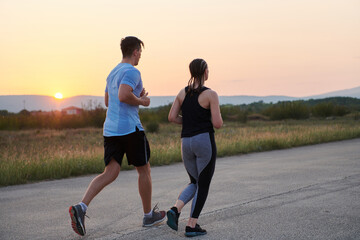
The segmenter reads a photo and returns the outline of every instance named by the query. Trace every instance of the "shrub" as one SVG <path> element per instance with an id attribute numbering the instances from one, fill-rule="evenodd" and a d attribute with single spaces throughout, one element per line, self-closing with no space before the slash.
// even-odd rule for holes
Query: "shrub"
<path id="1" fill-rule="evenodd" d="M 358 112 L 357 112 L 353 115 L 353 119 L 356 120 L 360 120 L 360 113 Z"/>
<path id="2" fill-rule="evenodd" d="M 316 117 L 324 117 L 322 118 L 328 117 L 333 115 L 334 108 L 334 104 L 330 102 L 324 102 L 316 105 L 312 108 L 312 114 Z"/>
<path id="3" fill-rule="evenodd" d="M 270 118 L 261 114 L 253 113 L 255 114 L 249 114 L 247 117 L 248 120 L 253 120 L 268 121 L 269 119 Z"/>
<path id="4" fill-rule="evenodd" d="M 139 114 L 142 122 L 145 123 L 153 122 L 166 123 L 168 122 L 168 114 L 170 110 L 171 106 L 171 104 L 167 104 L 169 105 L 162 106 L 155 108 L 140 108 L 139 110 Z"/>
<path id="5" fill-rule="evenodd" d="M 350 113 L 350 111 L 347 107 L 343 106 L 342 106 L 336 105 L 338 106 L 335 106 L 333 110 L 333 114 L 336 116 L 345 116 L 345 115 Z"/>
<path id="6" fill-rule="evenodd" d="M 221 114 L 224 121 L 235 121 L 245 123 L 247 120 L 248 111 L 242 109 L 240 106 L 228 105 L 224 105 L 220 107 Z"/>
<path id="7" fill-rule="evenodd" d="M 300 119 L 305 119 L 309 118 L 310 114 L 309 108 L 302 102 L 304 101 L 295 101 L 291 102 L 280 102 L 277 104 L 271 106 L 265 110 L 263 112 L 264 115 L 269 116 L 271 120 L 295 119 L 299 120 Z"/>
<path id="8" fill-rule="evenodd" d="M 0 116 L 6 116 L 10 114 L 7 110 L 0 110 Z"/>
<path id="9" fill-rule="evenodd" d="M 148 131 L 150 133 L 154 133 L 158 132 L 159 128 L 159 123 L 157 122 L 151 122 L 147 124 L 146 124 L 145 128 L 147 132 Z"/>

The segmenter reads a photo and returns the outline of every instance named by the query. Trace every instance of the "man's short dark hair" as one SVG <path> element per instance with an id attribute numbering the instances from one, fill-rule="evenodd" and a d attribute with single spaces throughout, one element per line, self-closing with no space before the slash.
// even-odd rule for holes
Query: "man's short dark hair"
<path id="1" fill-rule="evenodd" d="M 134 50 L 138 49 L 139 50 L 142 48 L 140 47 L 144 47 L 144 44 L 141 40 L 136 37 L 131 36 L 127 36 L 121 40 L 121 44 L 120 44 L 123 57 L 131 57 L 132 54 Z"/>

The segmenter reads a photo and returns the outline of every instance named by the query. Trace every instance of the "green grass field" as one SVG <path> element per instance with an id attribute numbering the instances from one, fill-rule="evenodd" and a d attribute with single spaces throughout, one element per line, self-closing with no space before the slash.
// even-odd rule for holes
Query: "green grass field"
<path id="1" fill-rule="evenodd" d="M 0 185 L 4 186 L 50 179 L 57 179 L 102 172 L 104 168 L 103 157 L 103 146 L 102 129 L 94 128 L 84 128 L 83 129 L 53 130 L 0 131 Z M 360 138 L 360 121 L 349 119 L 339 119 L 337 120 L 314 120 L 270 122 L 263 122 L 253 121 L 245 124 L 230 122 L 226 122 L 223 128 L 216 131 L 215 135 L 219 157 L 256 152 L 288 148 L 305 145 L 356 138 Z M 180 133 L 181 127 L 173 124 L 161 124 L 158 133 L 147 133 L 151 149 L 151 165 L 163 165 L 181 161 L 180 144 L 181 146 Z M 122 169 L 131 169 L 124 160 Z"/>

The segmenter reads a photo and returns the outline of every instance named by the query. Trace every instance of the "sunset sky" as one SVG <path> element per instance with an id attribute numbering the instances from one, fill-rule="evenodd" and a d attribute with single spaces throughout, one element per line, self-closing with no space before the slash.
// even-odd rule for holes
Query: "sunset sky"
<path id="1" fill-rule="evenodd" d="M 169 96 L 176 95 L 180 89 L 186 85 L 189 78 L 188 65 L 192 59 L 200 57 L 208 62 L 210 75 L 207 85 L 217 91 L 219 95 L 283 95 L 301 97 L 360 86 L 360 0 L 354 0 L 183 0 L 179 1 L 159 0 L 148 1 L 96 0 L 0 0 L 0 95 L 36 94 L 54 96 L 58 91 L 65 97 L 80 95 L 103 96 L 107 76 L 114 66 L 121 61 L 120 38 L 130 35 L 137 36 L 146 43 L 138 68 L 141 72 L 145 87 L 151 96 Z"/>

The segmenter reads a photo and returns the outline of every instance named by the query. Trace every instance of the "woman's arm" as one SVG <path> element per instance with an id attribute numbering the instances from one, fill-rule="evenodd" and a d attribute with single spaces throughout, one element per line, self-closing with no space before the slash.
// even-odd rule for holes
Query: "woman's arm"
<path id="1" fill-rule="evenodd" d="M 169 112 L 168 119 L 171 122 L 179 124 L 182 124 L 182 117 L 179 115 L 181 108 L 182 103 L 185 96 L 185 89 L 181 90 L 175 99 Z"/>
<path id="2" fill-rule="evenodd" d="M 210 104 L 210 109 L 211 113 L 212 121 L 213 126 L 218 129 L 222 127 L 223 123 L 222 117 L 221 115 L 219 103 L 219 99 L 217 93 L 211 89 L 209 98 Z"/>

